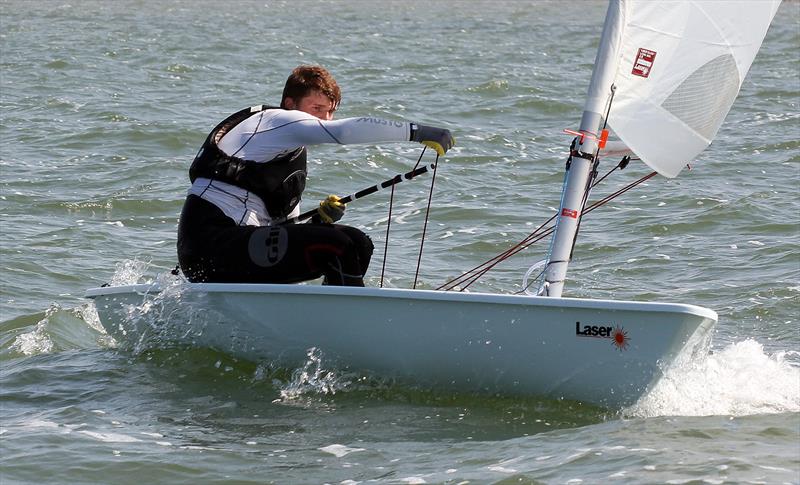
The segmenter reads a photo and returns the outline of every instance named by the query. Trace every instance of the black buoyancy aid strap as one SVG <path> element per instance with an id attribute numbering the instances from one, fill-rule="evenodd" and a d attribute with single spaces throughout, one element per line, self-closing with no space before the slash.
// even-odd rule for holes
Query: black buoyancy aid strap
<path id="1" fill-rule="evenodd" d="M 231 129 L 251 116 L 255 113 L 274 108 L 266 105 L 255 105 L 241 110 L 227 117 L 211 130 L 205 141 L 198 152 L 190 169 L 190 181 L 193 182 L 196 178 L 210 175 L 202 172 L 209 167 L 202 165 L 207 165 L 208 158 L 212 158 L 216 160 L 232 161 L 238 158 L 226 154 L 218 148 L 218 144 L 224 135 L 228 133 Z"/>
<path id="2" fill-rule="evenodd" d="M 277 219 L 286 217 L 299 202 L 305 186 L 307 166 L 305 147 L 300 147 L 266 162 L 257 162 L 226 154 L 218 147 L 218 142 L 237 125 L 258 112 L 280 108 L 264 105 L 242 109 L 226 118 L 211 131 L 194 160 L 190 169 L 190 178 L 193 183 L 199 177 L 226 182 L 252 192 L 263 200 L 271 217 Z"/>

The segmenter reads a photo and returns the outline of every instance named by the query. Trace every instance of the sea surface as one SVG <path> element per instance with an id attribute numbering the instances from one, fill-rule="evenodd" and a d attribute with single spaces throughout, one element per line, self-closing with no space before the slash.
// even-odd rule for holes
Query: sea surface
<path id="1" fill-rule="evenodd" d="M 278 102 L 285 77 L 299 63 L 319 63 L 333 71 L 345 94 L 337 117 L 370 115 L 450 127 L 458 143 L 439 165 L 417 286 L 431 289 L 496 255 L 526 236 L 557 209 L 569 137 L 562 130 L 577 128 L 604 17 L 605 1 L 344 1 L 0 0 L 0 483 L 119 484 L 168 483 L 307 484 L 800 483 L 800 2 L 784 1 L 716 142 L 675 179 L 655 178 L 586 216 L 574 254 L 564 296 L 686 303 L 712 308 L 720 315 L 708 354 L 668 374 L 650 394 L 626 410 L 542 398 L 451 394 L 352 375 L 327 366 L 324 355 L 311 354 L 306 367 L 276 371 L 266 362 L 246 362 L 212 349 L 160 346 L 158 342 L 124 351 L 102 330 L 92 303 L 82 296 L 87 287 L 174 279 L 176 224 L 188 184 L 188 165 L 210 129 L 225 116 L 248 105 Z M 422 151 L 418 144 L 398 144 L 313 147 L 305 208 L 330 193 L 347 194 L 411 169 Z M 431 176 L 397 185 L 383 285 L 407 289 L 413 283 Z M 382 192 L 349 204 L 345 221 L 370 233 L 377 248 L 367 283 L 379 285 L 388 211 L 388 193 Z M 470 290 L 516 293 L 529 266 L 546 257 L 546 240 L 500 265 Z M 595 188 L 593 201 L 651 172 L 636 161 Z M 617 162 L 607 159 L 602 174 Z"/>

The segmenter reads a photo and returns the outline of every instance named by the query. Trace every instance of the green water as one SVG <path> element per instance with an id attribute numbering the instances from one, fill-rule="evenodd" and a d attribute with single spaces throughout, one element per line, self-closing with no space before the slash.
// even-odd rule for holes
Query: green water
<path id="1" fill-rule="evenodd" d="M 708 357 L 667 377 L 648 399 L 619 412 L 564 401 L 445 394 L 346 373 L 310 360 L 306 369 L 272 369 L 268 363 L 239 361 L 208 349 L 172 348 L 119 352 L 101 329 L 83 290 L 105 283 L 158 280 L 175 265 L 175 228 L 188 183 L 188 164 L 207 133 L 222 117 L 245 106 L 277 100 L 287 73 L 299 63 L 322 63 L 335 74 L 345 94 L 338 116 L 396 117 L 451 127 L 459 144 L 440 165 L 420 276 L 422 287 L 432 288 L 486 260 L 525 237 L 557 208 L 568 140 L 561 130 L 577 127 L 604 14 L 604 2 L 363 1 L 283 2 L 96 1 L 66 2 L 0 1 L 0 483 L 800 483 L 800 211 L 800 3 L 785 1 L 715 143 L 677 179 L 656 178 L 590 215 L 583 223 L 566 290 L 570 296 L 688 303 L 709 307 L 721 315 Z M 312 151 L 307 205 L 329 193 L 347 194 L 412 168 L 421 150 L 415 145 L 317 147 Z M 404 288 L 412 283 L 430 178 L 398 185 L 387 265 L 388 285 Z M 517 292 L 527 267 L 546 256 L 546 240 L 504 264 L 475 284 L 476 291 Z M 367 231 L 382 249 L 389 201 L 384 192 L 348 205 L 346 221 Z M 596 199 L 650 172 L 644 165 L 633 164 L 595 190 Z M 377 286 L 383 254 L 379 249 L 367 279 Z"/>

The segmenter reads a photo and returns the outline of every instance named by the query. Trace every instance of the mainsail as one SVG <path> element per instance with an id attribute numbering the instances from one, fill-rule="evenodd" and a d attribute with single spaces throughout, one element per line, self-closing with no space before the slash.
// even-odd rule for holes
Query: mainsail
<path id="1" fill-rule="evenodd" d="M 652 168 L 666 177 L 675 177 L 687 163 L 691 161 L 711 143 L 735 99 L 780 4 L 780 0 L 693 0 L 677 1 L 621 0 L 616 6 L 617 25 L 612 38 L 601 47 L 616 66 L 613 83 L 616 89 L 608 118 L 609 124 L 618 137 L 640 158 Z M 588 96 L 608 97 L 610 85 L 594 85 Z"/>
<path id="2" fill-rule="evenodd" d="M 598 152 L 605 138 L 600 132 L 604 117 L 617 136 L 636 156 L 662 175 L 672 178 L 711 143 L 735 99 L 780 4 L 780 0 L 610 0 L 592 77 L 579 129 L 580 136 L 573 142 L 556 228 L 539 294 L 554 297 L 561 296 L 572 251 Z"/>

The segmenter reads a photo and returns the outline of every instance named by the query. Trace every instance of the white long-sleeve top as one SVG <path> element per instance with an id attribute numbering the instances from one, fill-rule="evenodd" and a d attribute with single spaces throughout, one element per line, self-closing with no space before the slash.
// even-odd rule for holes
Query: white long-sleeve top
<path id="1" fill-rule="evenodd" d="M 221 138 L 218 145 L 225 154 L 265 164 L 282 154 L 293 151 L 300 147 L 327 143 L 346 144 L 408 141 L 410 137 L 410 123 L 403 121 L 392 121 L 371 117 L 349 118 L 338 120 L 325 121 L 298 110 L 270 109 L 256 113 L 237 125 Z M 262 200 L 253 193 L 234 185 L 206 178 L 197 178 L 188 192 L 214 204 L 239 225 L 266 226 L 273 222 Z M 295 217 L 300 214 L 299 203 L 288 217 Z"/>

